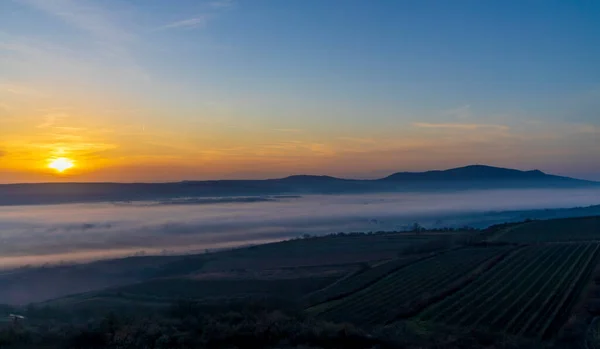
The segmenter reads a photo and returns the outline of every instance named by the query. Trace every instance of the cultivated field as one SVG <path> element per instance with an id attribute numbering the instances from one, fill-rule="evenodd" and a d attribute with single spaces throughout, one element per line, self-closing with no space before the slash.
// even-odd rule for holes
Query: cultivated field
<path id="1" fill-rule="evenodd" d="M 128 296 L 135 298 L 140 298 L 176 301 L 182 299 L 232 299 L 240 297 L 290 297 L 294 300 L 308 293 L 324 287 L 336 280 L 336 277 L 312 277 L 310 278 L 296 279 L 262 280 L 258 279 L 216 280 L 199 280 L 183 278 L 167 279 L 160 279 L 123 287 L 102 293 L 108 295 Z"/>
<path id="2" fill-rule="evenodd" d="M 232 302 L 262 302 L 305 310 L 302 316 L 332 323 L 349 323 L 369 331 L 384 327 L 411 326 L 436 333 L 483 333 L 513 340 L 558 342 L 562 334 L 577 329 L 577 341 L 590 349 L 599 347 L 598 322 L 590 318 L 600 316 L 600 275 L 596 274 L 600 253 L 599 217 L 503 224 L 484 231 L 421 231 L 401 233 L 339 234 L 322 237 L 311 237 L 239 249 L 186 256 L 132 258 L 86 265 L 19 271 L 0 279 L 6 294 L 9 286 L 35 283 L 25 276 L 44 275 L 60 282 L 56 275 L 85 275 L 92 270 L 96 276 L 108 274 L 118 276 L 126 283 L 41 303 L 43 310 L 46 306 L 92 313 L 113 310 L 140 312 L 142 308 L 151 313 L 183 300 L 210 306 Z M 39 316 L 31 312 L 33 319 Z"/>
<path id="3" fill-rule="evenodd" d="M 487 265 L 509 251 L 504 247 L 491 247 L 489 248 L 468 248 L 452 251 L 402 267 L 363 289 L 339 300 L 335 300 L 312 307 L 308 311 L 330 321 L 351 322 L 363 325 L 384 324 L 406 315 L 427 304 L 455 287 L 460 287 L 461 282 L 475 276 L 477 272 L 483 272 Z M 363 276 L 360 274 L 354 277 L 359 284 Z M 384 264 L 379 268 L 388 268 Z"/>
<path id="4" fill-rule="evenodd" d="M 405 250 L 441 239 L 464 236 L 465 232 L 429 233 L 398 232 L 394 233 L 356 234 L 333 235 L 324 237 L 316 237 L 293 240 L 216 253 L 212 257 L 204 267 L 204 271 L 243 269 L 285 268 L 368 262 L 379 261 L 395 258 Z"/>
<path id="5" fill-rule="evenodd" d="M 382 263 L 373 267 L 364 269 L 357 272 L 353 273 L 326 287 L 305 297 L 305 301 L 307 305 L 312 306 L 329 301 L 342 298 L 367 287 L 399 269 L 415 262 L 429 258 L 432 258 L 435 254 L 430 254 L 411 256 L 396 259 Z"/>
<path id="6" fill-rule="evenodd" d="M 515 252 L 511 257 L 504 260 L 479 278 L 453 295 L 430 307 L 415 319 L 419 320 L 437 322 L 453 326 L 473 328 L 485 328 L 510 334 L 541 338 L 547 338 L 556 333 L 568 317 L 571 309 L 589 279 L 589 275 L 595 267 L 600 249 L 598 243 L 582 243 L 580 244 L 561 244 L 541 245 L 523 248 Z"/>

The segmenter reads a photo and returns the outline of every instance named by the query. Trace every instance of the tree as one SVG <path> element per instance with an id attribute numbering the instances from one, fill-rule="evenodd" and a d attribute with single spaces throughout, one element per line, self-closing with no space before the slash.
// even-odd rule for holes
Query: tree
<path id="1" fill-rule="evenodd" d="M 417 222 L 415 222 L 412 227 L 412 231 L 418 233 L 422 232 L 426 229 Z"/>

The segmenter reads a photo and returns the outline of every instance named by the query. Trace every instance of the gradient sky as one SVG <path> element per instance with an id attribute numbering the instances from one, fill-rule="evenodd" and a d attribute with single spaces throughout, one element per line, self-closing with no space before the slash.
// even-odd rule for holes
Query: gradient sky
<path id="1" fill-rule="evenodd" d="M 371 178 L 397 171 L 445 168 L 475 163 L 529 169 L 600 180 L 600 1 L 557 1 L 499 0 L 495 1 L 245 0 L 0 0 L 0 182 L 61 181 L 156 181 L 227 178 L 266 178 L 302 173 Z M 50 159 L 61 157 L 73 158 L 77 167 L 59 176 L 47 167 Z"/>

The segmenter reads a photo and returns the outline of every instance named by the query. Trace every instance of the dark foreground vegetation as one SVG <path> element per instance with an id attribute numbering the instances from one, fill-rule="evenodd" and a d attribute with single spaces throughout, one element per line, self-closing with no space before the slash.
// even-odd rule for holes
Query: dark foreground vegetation
<path id="1" fill-rule="evenodd" d="M 38 320 L 26 323 L 6 323 L 0 326 L 0 348 L 64 348 L 69 349 L 102 348 L 160 349 L 187 348 L 368 348 L 491 348 L 536 348 L 541 347 L 568 348 L 571 343 L 541 344 L 526 340 L 478 331 L 460 331 L 406 322 L 399 322 L 366 330 L 351 324 L 327 322 L 313 317 L 289 305 L 265 302 L 250 302 L 207 306 L 192 302 L 179 302 L 167 308 L 149 313 L 142 310 L 137 314 L 129 309 L 123 313 L 112 312 L 98 316 L 86 317 L 81 314 L 71 314 L 50 309 L 28 309 L 25 314 Z"/>

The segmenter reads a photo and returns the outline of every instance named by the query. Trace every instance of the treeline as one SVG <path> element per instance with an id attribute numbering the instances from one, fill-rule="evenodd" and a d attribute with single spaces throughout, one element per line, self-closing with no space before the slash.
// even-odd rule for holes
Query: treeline
<path id="1" fill-rule="evenodd" d="M 456 228 L 452 227 L 436 228 L 426 228 L 417 223 L 416 223 L 403 230 L 384 230 L 374 231 L 352 232 L 341 232 L 322 235 L 318 235 L 304 234 L 292 240 L 325 238 L 330 237 L 358 237 L 362 236 L 385 235 L 416 233 L 456 233 L 458 232 L 471 233 L 483 231 L 477 228 L 466 226 Z"/>

